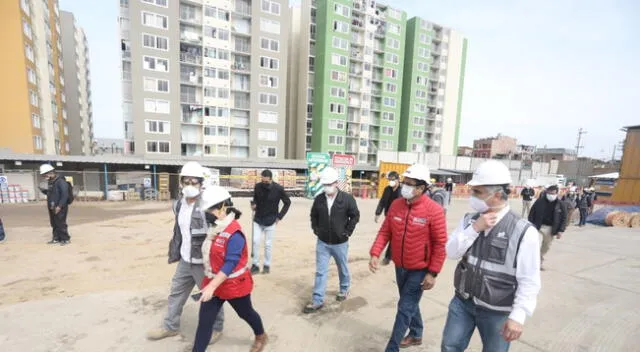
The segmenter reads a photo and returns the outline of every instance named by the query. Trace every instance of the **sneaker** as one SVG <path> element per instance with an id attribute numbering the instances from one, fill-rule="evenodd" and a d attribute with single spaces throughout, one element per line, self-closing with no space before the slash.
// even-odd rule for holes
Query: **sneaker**
<path id="1" fill-rule="evenodd" d="M 336 296 L 336 301 L 341 302 L 345 301 L 348 297 L 348 291 L 346 292 L 339 292 Z"/>
<path id="2" fill-rule="evenodd" d="M 417 338 L 408 336 L 401 341 L 399 347 L 402 348 L 407 348 L 413 346 L 417 346 L 422 344 L 422 340 L 421 338 Z"/>
<path id="3" fill-rule="evenodd" d="M 322 304 L 316 304 L 310 303 L 306 305 L 303 310 L 303 313 L 308 314 L 316 312 L 323 308 L 324 305 Z"/>
<path id="4" fill-rule="evenodd" d="M 211 339 L 209 343 L 209 345 L 212 345 L 219 341 L 222 337 L 222 331 L 213 331 Z"/>
<path id="5" fill-rule="evenodd" d="M 147 339 L 152 340 L 160 340 L 165 338 L 174 336 L 178 335 L 178 331 L 169 330 L 164 328 L 159 328 L 151 330 L 147 333 Z"/>
<path id="6" fill-rule="evenodd" d="M 251 274 L 253 274 L 254 275 L 259 273 L 260 272 L 260 268 L 256 265 L 252 265 L 251 270 Z"/>
<path id="7" fill-rule="evenodd" d="M 264 267 L 263 265 L 263 268 L 262 273 L 265 274 L 269 274 L 270 272 L 270 267 L 265 265 Z"/>
<path id="8" fill-rule="evenodd" d="M 60 243 L 60 241 L 53 239 L 48 242 L 46 243 L 49 244 L 56 244 Z"/>
<path id="9" fill-rule="evenodd" d="M 64 241 L 60 241 L 60 245 L 63 246 L 70 244 L 70 240 L 62 240 Z"/>

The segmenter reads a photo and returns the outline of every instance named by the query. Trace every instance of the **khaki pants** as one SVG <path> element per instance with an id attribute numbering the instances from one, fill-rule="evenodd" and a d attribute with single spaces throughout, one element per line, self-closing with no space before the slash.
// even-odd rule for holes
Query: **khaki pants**
<path id="1" fill-rule="evenodd" d="M 531 206 L 533 201 L 529 201 L 523 200 L 523 205 L 521 217 L 525 219 L 527 219 L 529 213 L 531 209 Z"/>
<path id="2" fill-rule="evenodd" d="M 542 225 L 539 231 L 540 234 L 542 238 L 541 243 L 540 256 L 541 254 L 541 262 L 542 262 L 544 258 L 543 259 L 544 256 L 549 250 L 554 237 L 551 232 L 552 228 L 551 227 L 546 225 Z"/>

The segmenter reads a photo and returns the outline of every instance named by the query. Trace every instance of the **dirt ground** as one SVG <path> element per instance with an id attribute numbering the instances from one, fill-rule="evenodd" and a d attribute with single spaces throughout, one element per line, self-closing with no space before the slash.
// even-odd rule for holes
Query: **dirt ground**
<path id="1" fill-rule="evenodd" d="M 78 203 L 70 211 L 69 219 L 72 244 L 64 247 L 44 244 L 51 236 L 44 204 L 0 206 L 0 214 L 5 224 L 8 238 L 0 247 L 0 351 L 182 351 L 192 342 L 197 321 L 197 303 L 187 302 L 182 318 L 181 336 L 156 342 L 145 341 L 145 331 L 159 325 L 166 309 L 166 298 L 175 265 L 167 265 L 167 247 L 174 223 L 169 203 Z M 309 229 L 308 215 L 311 201 L 294 198 L 290 212 L 277 229 L 271 275 L 256 275 L 253 300 L 271 338 L 267 351 L 289 352 L 306 351 L 382 351 L 392 328 L 397 297 L 392 267 L 385 267 L 375 275 L 368 272 L 368 251 L 379 226 L 373 222 L 375 200 L 358 200 L 362 218 L 350 243 L 351 297 L 340 305 L 332 300 L 338 287 L 337 271 L 332 267 L 327 296 L 328 306 L 316 315 L 303 315 L 300 310 L 310 298 L 314 276 L 315 240 Z M 640 234 L 637 230 L 588 227 L 579 230 L 572 226 L 563 239 L 555 241 L 546 261 L 548 270 L 543 273 L 543 287 L 536 312 L 527 322 L 522 340 L 513 344 L 512 351 L 638 351 L 640 322 L 638 311 L 640 295 Z M 424 294 L 421 306 L 425 326 L 424 345 L 407 351 L 438 351 L 448 303 L 453 293 L 453 261 L 447 261 L 434 289 Z M 252 340 L 250 328 L 227 305 L 224 338 L 211 351 L 248 351 Z M 449 229 L 453 229 L 467 209 L 466 200 L 455 200 L 448 214 Z M 246 212 L 240 222 L 249 230 L 249 199 L 240 199 L 235 202 Z M 469 351 L 480 351 L 479 338 L 475 335 Z M 514 210 L 520 210 L 519 202 L 513 201 Z"/>

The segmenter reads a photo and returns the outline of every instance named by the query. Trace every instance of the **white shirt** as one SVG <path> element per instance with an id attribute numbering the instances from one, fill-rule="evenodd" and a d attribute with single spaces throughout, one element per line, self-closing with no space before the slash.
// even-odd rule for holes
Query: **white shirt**
<path id="1" fill-rule="evenodd" d="M 336 195 L 337 193 L 332 196 L 330 196 L 325 193 L 325 195 L 327 199 L 327 203 L 328 211 L 329 215 L 331 215 L 331 209 L 336 198 Z"/>
<path id="2" fill-rule="evenodd" d="M 180 201 L 182 202 L 180 210 L 178 216 L 178 223 L 180 230 L 182 238 L 182 242 L 180 252 L 182 260 L 190 263 L 192 258 L 191 253 L 191 220 L 193 209 L 196 203 L 189 204 L 184 198 Z"/>
<path id="3" fill-rule="evenodd" d="M 516 277 L 518 284 L 512 309 L 509 318 L 521 324 L 524 324 L 526 317 L 532 315 L 537 303 L 537 296 L 541 288 L 540 269 L 540 251 L 539 234 L 534 226 L 530 226 L 524 235 L 516 259 L 517 263 L 516 272 Z M 459 260 L 467 251 L 478 237 L 479 233 L 475 231 L 471 225 L 464 229 L 464 218 L 457 228 L 453 231 L 448 240 L 446 246 L 447 256 L 452 259 Z M 508 206 L 496 213 L 498 222 L 509 212 L 510 208 Z M 491 228 L 485 231 L 485 236 L 490 232 Z"/>

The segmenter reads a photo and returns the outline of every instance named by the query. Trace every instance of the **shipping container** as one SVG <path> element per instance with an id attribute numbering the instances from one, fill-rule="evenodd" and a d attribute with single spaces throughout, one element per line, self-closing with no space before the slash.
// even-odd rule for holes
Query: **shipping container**
<path id="1" fill-rule="evenodd" d="M 402 175 L 411 164 L 390 162 L 380 161 L 378 182 L 377 195 L 378 198 L 381 198 L 385 188 L 388 186 L 388 181 L 386 177 L 387 173 L 395 170 L 398 174 Z"/>
<path id="2" fill-rule="evenodd" d="M 621 164 L 620 175 L 615 187 L 611 200 L 614 202 L 640 204 L 640 125 L 634 126 L 626 127 L 627 134 L 625 139 Z"/>

